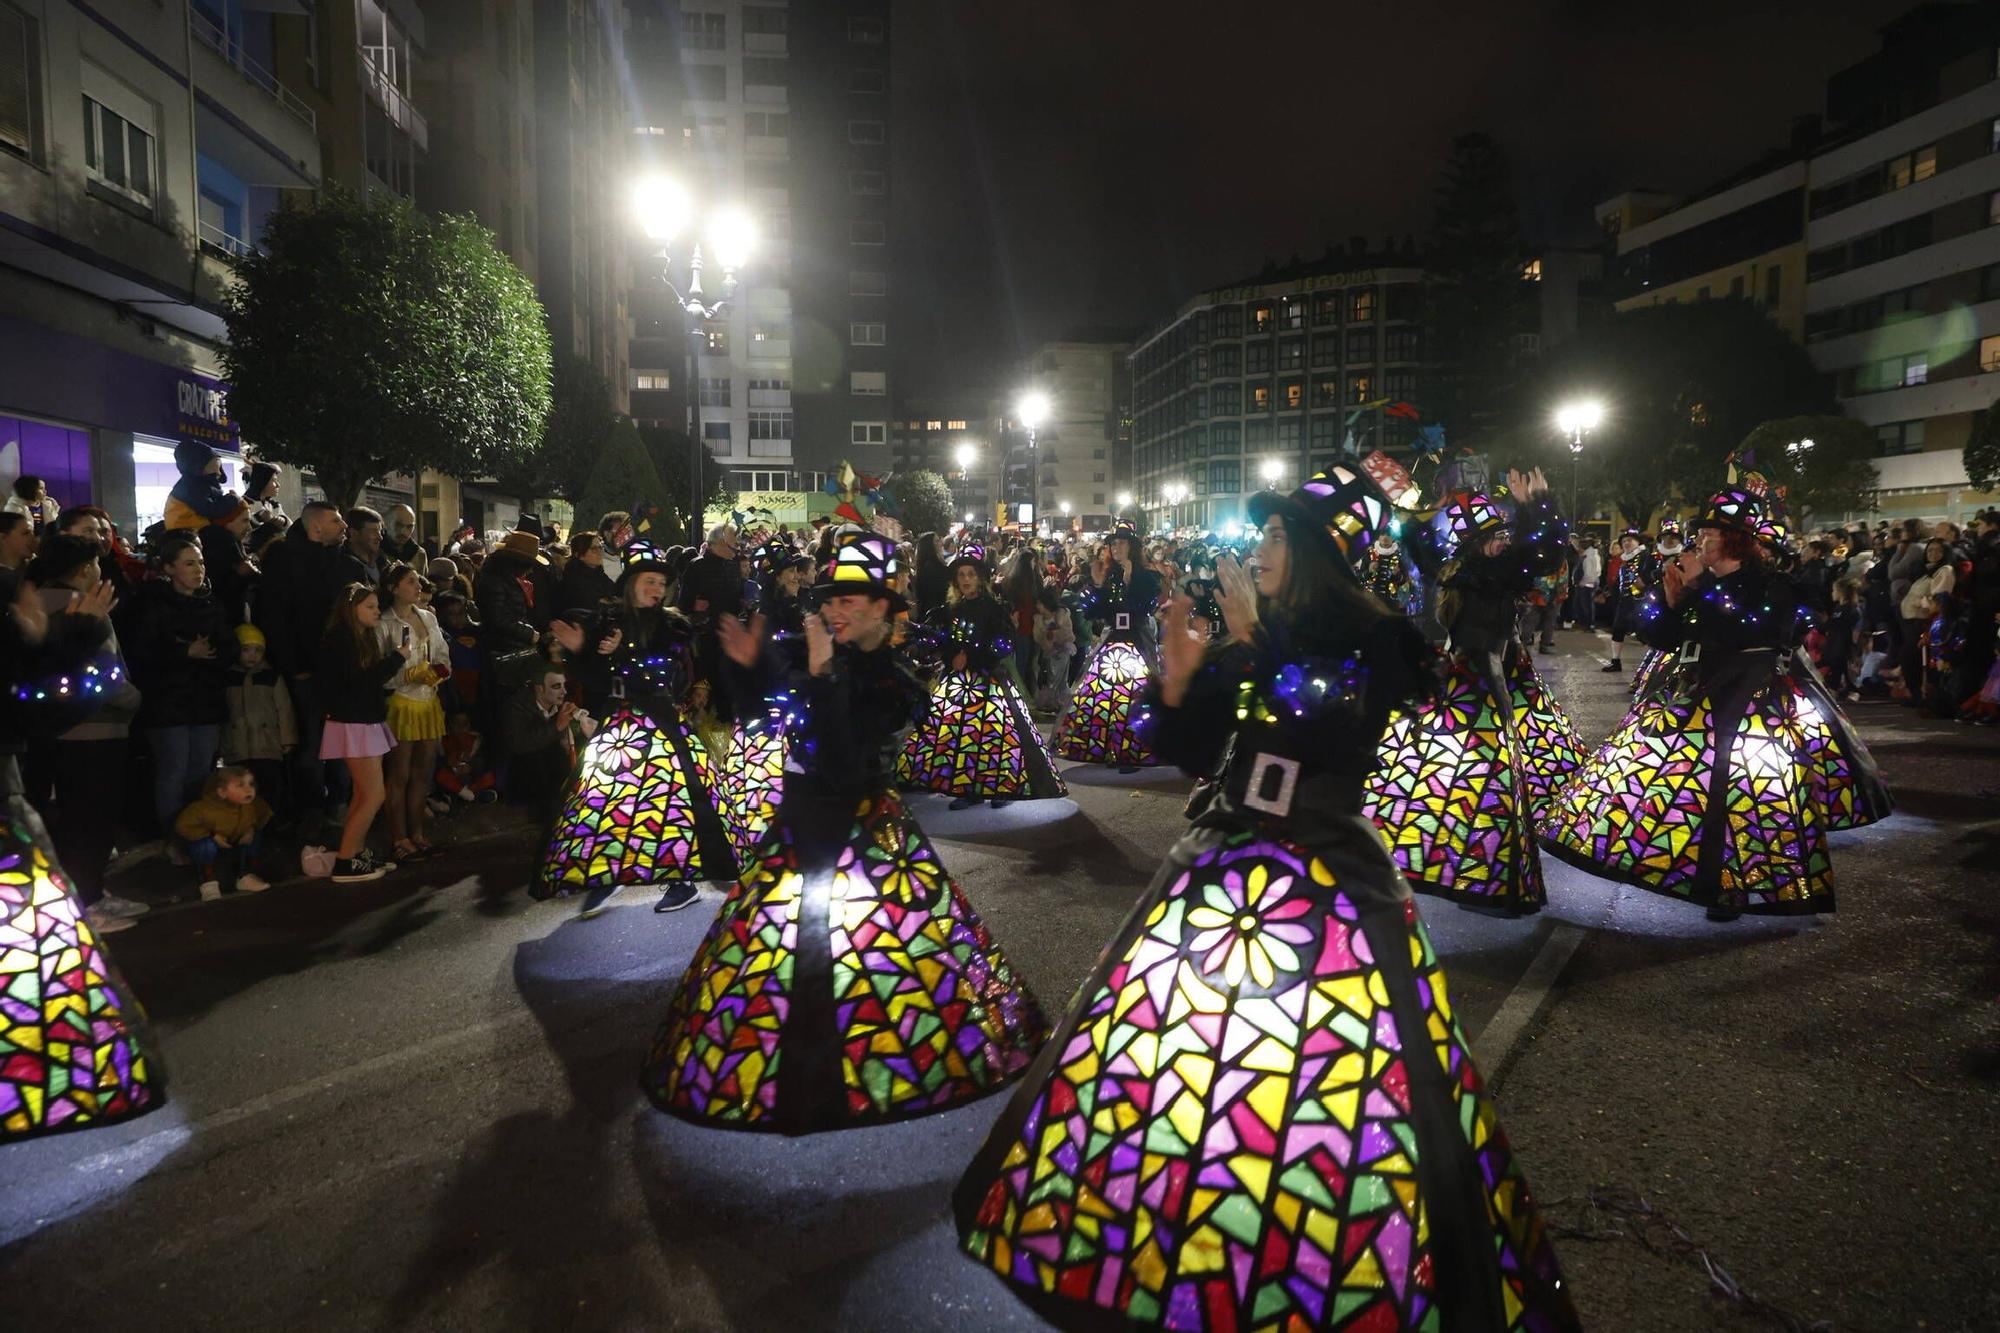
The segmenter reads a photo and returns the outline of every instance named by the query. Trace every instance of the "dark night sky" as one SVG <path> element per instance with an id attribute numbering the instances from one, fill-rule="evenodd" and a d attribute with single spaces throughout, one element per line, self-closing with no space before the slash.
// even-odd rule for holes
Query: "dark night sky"
<path id="1" fill-rule="evenodd" d="M 900 0 L 893 13 L 898 371 L 904 393 L 1003 384 L 1032 343 L 1080 324 L 1149 325 L 1196 291 L 1252 273 L 1267 256 L 1317 255 L 1327 241 L 1425 232 L 1436 174 L 1454 134 L 1475 128 L 1497 136 L 1515 166 L 1524 227 L 1535 240 L 1587 236 L 1594 202 L 1632 187 L 1695 191 L 1786 141 L 1794 117 L 1819 110 L 1826 75 L 1875 51 L 1875 27 L 1911 7 L 1911 0 L 1681 0 L 1646 7 L 1567 0 L 1445 4 L 1429 0 L 1273 0 L 1219 4 L 1006 0 Z"/>

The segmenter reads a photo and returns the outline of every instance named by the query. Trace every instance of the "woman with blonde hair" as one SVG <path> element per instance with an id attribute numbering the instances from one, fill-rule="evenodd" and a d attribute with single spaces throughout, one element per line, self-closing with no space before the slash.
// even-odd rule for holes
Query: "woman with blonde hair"
<path id="1" fill-rule="evenodd" d="M 396 745 L 383 760 L 386 818 L 398 862 L 426 859 L 435 853 L 423 830 L 431 776 L 436 769 L 439 744 L 445 733 L 445 716 L 437 685 L 449 675 L 449 648 L 434 614 L 420 603 L 425 584 L 410 565 L 397 561 L 384 572 L 381 600 L 387 604 L 374 631 L 382 650 L 396 649 L 405 657 L 405 666 L 389 680 L 386 721 Z"/>
<path id="2" fill-rule="evenodd" d="M 326 711 L 319 758 L 344 761 L 353 786 L 331 878 L 339 883 L 375 881 L 395 868 L 394 862 L 376 860 L 366 846 L 366 835 L 385 799 L 383 759 L 396 745 L 387 724 L 388 704 L 385 689 L 401 674 L 407 660 L 398 647 L 385 647 L 377 631 L 383 617 L 377 590 L 359 582 L 348 584 L 335 598 L 316 660 L 318 692 Z"/>

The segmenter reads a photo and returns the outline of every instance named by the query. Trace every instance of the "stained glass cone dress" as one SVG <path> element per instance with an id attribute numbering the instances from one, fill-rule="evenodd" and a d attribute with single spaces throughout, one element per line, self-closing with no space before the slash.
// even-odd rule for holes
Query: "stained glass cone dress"
<path id="1" fill-rule="evenodd" d="M 1133 729 L 1133 711 L 1153 672 L 1151 616 L 1161 597 L 1160 575 L 1134 561 L 1129 581 L 1115 561 L 1102 584 L 1085 583 L 1081 609 L 1104 633 L 1104 639 L 1091 651 L 1059 721 L 1055 737 L 1055 752 L 1062 758 L 1104 765 L 1135 766 L 1157 763 Z M 1120 529 L 1115 540 L 1132 530 Z"/>
<path id="2" fill-rule="evenodd" d="M 1095 1305 L 1174 1330 L 1568 1330 L 1578 1327 L 1547 1235 L 1473 1061 L 1409 889 L 1360 807 L 1361 784 L 1390 708 L 1415 690 L 1422 639 L 1399 617 L 1368 627 L 1323 625 L 1311 645 L 1282 646 L 1283 628 L 1270 626 L 1257 649 L 1231 648 L 1202 670 L 1179 708 L 1156 707 L 1147 726 L 1156 752 L 1192 773 L 1218 773 L 1214 792 L 1088 977 L 955 1192 L 954 1209 L 964 1251 L 1025 1291 Z"/>
<path id="3" fill-rule="evenodd" d="M 776 814 L 781 798 L 792 718 L 791 699 L 780 693 L 770 698 L 752 697 L 734 701 L 738 713 L 729 760 L 721 766 L 716 793 L 717 810 L 739 865 L 748 866 Z M 768 595 L 761 610 L 766 619 L 767 640 L 789 668 L 804 664 L 803 608 L 797 596 Z M 805 557 L 782 553 L 774 559 L 766 554 L 767 567 Z"/>
<path id="4" fill-rule="evenodd" d="M 1792 689 L 1815 775 L 1816 798 L 1827 832 L 1861 828 L 1885 818 L 1894 811 L 1894 801 L 1870 752 L 1803 649 L 1794 649 L 1786 674 L 1788 687 Z"/>
<path id="5" fill-rule="evenodd" d="M 1541 836 L 1547 850 L 1587 871 L 1710 908 L 1712 912 L 1811 913 L 1835 909 L 1811 720 L 1801 708 L 1805 696 L 1788 677 L 1786 650 L 1799 607 L 1789 581 L 1753 559 L 1727 575 L 1704 574 L 1689 586 L 1678 607 L 1668 605 L 1662 588 L 1649 591 L 1640 633 L 1650 644 L 1675 651 L 1616 732 L 1597 749 L 1558 799 Z"/>
<path id="6" fill-rule="evenodd" d="M 929 617 L 920 642 L 940 664 L 924 719 L 912 729 L 897 762 L 901 784 L 961 797 L 1035 799 L 1065 796 L 1067 789 L 1022 695 L 1003 665 L 1012 652 L 1013 622 L 1004 607 L 985 594 L 944 605 Z M 961 653 L 966 661 L 961 669 L 950 665 Z"/>
<path id="7" fill-rule="evenodd" d="M 708 1125 L 801 1134 L 941 1111 L 994 1091 L 1019 1075 L 1047 1032 L 1040 1010 L 917 824 L 894 795 L 894 759 L 903 730 L 924 706 L 925 691 L 890 647 L 869 651 L 842 646 L 825 676 L 785 671 L 769 652 L 754 675 L 731 680 L 738 697 L 790 693 L 797 717 L 778 814 L 726 900 L 677 989 L 642 1072 L 642 1087 L 660 1109 Z"/>
<path id="8" fill-rule="evenodd" d="M 1450 634 L 1451 662 L 1444 692 L 1424 708 L 1394 717 L 1382 744 L 1378 767 L 1367 783 L 1364 810 L 1389 839 L 1392 854 L 1415 889 L 1466 904 L 1519 912 L 1537 911 L 1546 900 L 1535 830 L 1561 784 L 1583 763 L 1583 749 L 1565 713 L 1534 669 L 1532 658 L 1517 634 L 1516 602 L 1540 576 L 1560 566 L 1568 529 L 1545 495 L 1521 505 L 1512 519 L 1481 495 L 1447 506 L 1443 515 L 1458 555 L 1439 569 L 1439 611 Z M 1501 554 L 1480 555 L 1478 545 L 1510 528 L 1519 534 Z"/>

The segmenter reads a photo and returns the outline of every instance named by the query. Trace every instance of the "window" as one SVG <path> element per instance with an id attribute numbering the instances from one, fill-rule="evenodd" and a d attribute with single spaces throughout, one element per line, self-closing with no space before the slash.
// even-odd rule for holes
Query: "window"
<path id="1" fill-rule="evenodd" d="M 1345 361 L 1350 364 L 1363 364 L 1372 363 L 1375 359 L 1375 335 L 1373 329 L 1362 329 L 1350 332 L 1347 336 Z"/>
<path id="2" fill-rule="evenodd" d="M 879 445 L 885 443 L 887 426 L 885 422 L 850 422 L 850 445 Z"/>
<path id="3" fill-rule="evenodd" d="M 1991 372 L 2000 369 L 2000 335 L 1983 337 L 1979 346 L 1980 368 L 1982 372 Z"/>
<path id="4" fill-rule="evenodd" d="M 1419 359 L 1419 335 L 1417 330 L 1409 328 L 1395 328 L 1387 331 L 1384 339 L 1383 360 L 1392 362 L 1399 361 L 1414 361 Z"/>
<path id="5" fill-rule="evenodd" d="M 1272 440 L 1272 423 L 1268 420 L 1252 420 L 1246 424 L 1244 440 L 1246 450 L 1253 453 L 1268 449 Z"/>
<path id="6" fill-rule="evenodd" d="M 1287 331 L 1303 330 L 1305 326 L 1305 302 L 1303 297 L 1289 297 L 1282 300 L 1280 308 L 1280 327 Z"/>
<path id="7" fill-rule="evenodd" d="M 789 118 L 788 113 L 746 112 L 744 119 L 746 138 L 788 138 Z"/>
<path id="8" fill-rule="evenodd" d="M 848 142 L 859 145 L 878 145 L 885 143 L 885 122 L 877 120 L 851 120 L 847 122 Z"/>
<path id="9" fill-rule="evenodd" d="M 851 244 L 878 246 L 886 243 L 886 224 L 880 221 L 870 220 L 851 220 L 849 224 L 849 238 Z"/>
<path id="10" fill-rule="evenodd" d="M 753 394 L 759 392 L 776 392 L 789 393 L 792 387 L 790 379 L 784 378 L 756 378 L 748 381 L 748 385 Z"/>
<path id="11" fill-rule="evenodd" d="M 702 433 L 705 441 L 718 442 L 727 445 L 731 439 L 731 423 L 726 421 L 707 421 L 702 423 Z"/>
<path id="12" fill-rule="evenodd" d="M 850 72 L 850 93 L 859 95 L 880 94 L 886 92 L 886 72 L 879 69 L 857 69 Z"/>
<path id="13" fill-rule="evenodd" d="M 1267 373 L 1271 370 L 1272 356 L 1272 348 L 1268 342 L 1251 342 L 1246 345 L 1245 354 L 1246 373 L 1251 374 Z"/>
<path id="14" fill-rule="evenodd" d="M 788 84 L 789 62 L 781 58 L 759 58 L 745 57 L 742 63 L 742 77 L 745 85 L 782 86 Z"/>
<path id="15" fill-rule="evenodd" d="M 661 370 L 636 370 L 632 372 L 632 389 L 637 390 L 662 391 L 671 389 L 671 378 L 668 372 Z"/>
<path id="16" fill-rule="evenodd" d="M 1107 451 L 1102 448 L 1095 448 L 1091 450 L 1091 458 L 1094 460 L 1101 460 L 1105 459 L 1107 455 Z M 963 423 L 959 423 L 961 428 Z"/>
<path id="17" fill-rule="evenodd" d="M 1740 299 L 1744 296 L 1745 278 L 1743 274 L 1733 275 L 1730 281 L 1730 295 L 1732 299 Z"/>
<path id="18" fill-rule="evenodd" d="M 963 431 L 967 429 L 967 421 L 960 419 L 954 419 L 946 421 L 946 428 L 953 431 Z"/>
<path id="19" fill-rule="evenodd" d="M 1336 376 L 1317 377 L 1313 382 L 1312 403 L 1315 408 L 1332 408 L 1341 404 L 1341 380 Z"/>
<path id="20" fill-rule="evenodd" d="M 1236 454 L 1240 452 L 1241 430 L 1239 423 L 1226 422 L 1213 424 L 1210 431 L 1210 452 L 1217 455 Z"/>
<path id="21" fill-rule="evenodd" d="M 886 277 L 882 272 L 850 270 L 850 295 L 883 296 L 886 290 Z"/>
<path id="22" fill-rule="evenodd" d="M 682 68 L 685 95 L 689 100 L 710 101 L 724 101 L 727 95 L 727 67 L 720 64 L 696 64 L 684 64 Z"/>
<path id="23" fill-rule="evenodd" d="M 1891 159 L 1885 166 L 1885 184 L 1889 190 L 1897 190 L 1930 178 L 1936 173 L 1936 145 L 1931 145 Z"/>
<path id="24" fill-rule="evenodd" d="M 773 34 L 785 34 L 788 29 L 788 13 L 786 9 L 769 6 L 746 6 L 743 11 L 743 29 L 744 33 Z"/>
<path id="25" fill-rule="evenodd" d="M 1313 299 L 1313 322 L 1316 326 L 1333 325 L 1339 322 L 1340 301 L 1337 293 L 1324 292 L 1316 295 Z"/>
<path id="26" fill-rule="evenodd" d="M 1987 225 L 2000 225 L 2000 190 L 1989 194 L 1987 213 Z"/>
<path id="27" fill-rule="evenodd" d="M 1531 282 L 1540 282 L 1543 277 L 1542 259 L 1536 258 L 1523 265 L 1521 276 L 1524 281 Z"/>
<path id="28" fill-rule="evenodd" d="M 1341 442 L 1340 417 L 1333 415 L 1317 415 L 1311 418 L 1309 430 L 1309 438 L 1310 446 L 1315 452 L 1336 447 Z"/>
<path id="29" fill-rule="evenodd" d="M 881 19 L 856 17 L 848 20 L 847 29 L 848 39 L 851 43 L 862 44 L 881 44 L 884 40 L 884 25 Z"/>
<path id="30" fill-rule="evenodd" d="M 723 51 L 726 45 L 726 14 L 684 11 L 681 16 L 683 49 Z"/>
<path id="31" fill-rule="evenodd" d="M 1249 306 L 1249 328 L 1253 334 L 1261 334 L 1271 332 L 1275 313 L 1272 303 L 1262 302 Z"/>
<path id="32" fill-rule="evenodd" d="M 883 195 L 886 191 L 886 173 L 875 170 L 864 170 L 848 172 L 848 181 L 850 194 L 864 196 Z"/>
<path id="33" fill-rule="evenodd" d="M 1375 316 L 1375 292 L 1371 289 L 1363 289 L 1348 293 L 1348 322 L 1371 322 Z"/>
<path id="34" fill-rule="evenodd" d="M 1764 303 L 1768 306 L 1775 306 L 1781 302 L 1783 271 L 1781 267 L 1774 265 L 1765 270 L 1764 295 Z"/>
<path id="35" fill-rule="evenodd" d="M 856 346 L 879 346 L 886 345 L 886 324 L 881 322 L 852 322 L 850 326 L 850 344 Z"/>
<path id="36" fill-rule="evenodd" d="M 1107 474 L 1102 471 L 1095 471 L 1093 474 L 1093 481 L 1097 483 L 1104 483 L 1107 479 Z"/>
<path id="37" fill-rule="evenodd" d="M 1249 386 L 1249 395 L 1250 411 L 1255 412 L 1269 412 L 1271 403 L 1271 387 L 1263 382 Z"/>
<path id="38" fill-rule="evenodd" d="M 886 371 L 856 371 L 850 373 L 850 393 L 862 396 L 886 396 Z"/>
<path id="39" fill-rule="evenodd" d="M 1197 383 L 1205 381 L 1210 377 L 1211 351 L 1206 344 L 1195 347 L 1193 354 L 1191 373 L 1192 380 Z"/>
<path id="40" fill-rule="evenodd" d="M 730 406 L 732 399 L 732 386 L 731 379 L 727 377 L 702 377 L 699 382 L 699 402 L 701 406 Z"/>
<path id="41" fill-rule="evenodd" d="M 1281 386 L 1281 405 L 1288 410 L 1296 410 L 1304 407 L 1305 386 L 1303 380 L 1294 379 L 1283 382 Z"/>
<path id="42" fill-rule="evenodd" d="M 1353 374 L 1348 376 L 1348 400 L 1350 404 L 1358 405 L 1369 401 L 1372 395 L 1373 381 L 1371 376 L 1364 374 Z"/>
<path id="43" fill-rule="evenodd" d="M 748 413 L 749 435 L 750 440 L 790 440 L 793 434 L 793 413 L 788 409 L 775 409 L 759 410 L 753 409 Z"/>
<path id="44" fill-rule="evenodd" d="M 38 72 L 39 35 L 37 23 L 12 5 L 0 1 L 0 148 L 34 159 L 39 156 L 39 108 L 40 94 Z"/>
<path id="45" fill-rule="evenodd" d="M 1900 361 L 1900 383 L 1903 387 L 1924 384 L 1928 379 L 1928 350 L 1907 355 L 1899 359 L 1891 358 L 1892 364 Z"/>
<path id="46" fill-rule="evenodd" d="M 150 206 L 153 198 L 155 140 L 147 127 L 152 124 L 151 108 L 129 93 L 118 100 L 124 114 L 114 111 L 88 94 L 84 95 L 85 163 L 89 180 L 134 201 Z M 143 107 L 144 121 L 138 121 Z"/>
<path id="47" fill-rule="evenodd" d="M 1292 371 L 1304 368 L 1305 340 L 1301 338 L 1293 338 L 1280 341 L 1278 353 L 1278 368 L 1282 371 Z"/>
<path id="48" fill-rule="evenodd" d="M 1241 385 L 1238 381 L 1217 384 L 1213 390 L 1214 416 L 1233 416 L 1240 415 L 1242 406 Z"/>
<path id="49" fill-rule="evenodd" d="M 1340 361 L 1340 346 L 1338 334 L 1321 334 L 1314 337 L 1312 344 L 1312 366 L 1316 368 L 1336 366 Z"/>
<path id="50" fill-rule="evenodd" d="M 1236 460 L 1210 462 L 1208 470 L 1209 480 L 1209 488 L 1212 493 L 1233 493 L 1240 490 L 1241 478 L 1241 462 Z"/>
<path id="51" fill-rule="evenodd" d="M 1242 347 L 1238 345 L 1217 346 L 1213 350 L 1214 372 L 1217 377 L 1233 377 L 1242 374 Z"/>
<path id="52" fill-rule="evenodd" d="M 1905 422 L 1884 424 L 1875 428 L 1879 453 L 1890 455 L 1915 452 L 1923 449 L 1925 441 L 1925 420 L 1914 420 Z"/>
<path id="53" fill-rule="evenodd" d="M 1243 309 L 1235 304 L 1215 309 L 1215 338 L 1241 338 L 1243 327 Z"/>

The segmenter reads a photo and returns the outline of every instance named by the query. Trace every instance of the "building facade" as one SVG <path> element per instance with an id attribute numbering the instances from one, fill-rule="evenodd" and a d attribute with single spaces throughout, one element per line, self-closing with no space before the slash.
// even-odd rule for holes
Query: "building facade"
<path id="1" fill-rule="evenodd" d="M 1120 391 L 1131 343 L 1129 335 L 1052 342 L 1040 346 L 1028 360 L 1023 381 L 1049 399 L 1050 417 L 1036 432 L 1036 458 L 1026 458 L 1026 432 L 1009 435 L 1021 466 L 1037 470 L 1033 495 L 1039 518 L 1053 525 L 1097 532 L 1109 528 L 1121 489 L 1115 456 L 1124 418 Z"/>
<path id="2" fill-rule="evenodd" d="M 1422 323 L 1424 271 L 1399 255 L 1397 263 L 1358 255 L 1327 259 L 1272 278 L 1202 293 L 1183 305 L 1171 321 L 1141 338 L 1131 351 L 1133 493 L 1150 526 L 1222 528 L 1240 520 L 1247 497 L 1266 484 L 1287 488 L 1343 456 L 1408 445 L 1414 427 L 1370 404 L 1420 400 L 1427 341 Z"/>
<path id="3" fill-rule="evenodd" d="M 989 522 L 1001 494 L 1000 479 L 1006 459 L 1007 436 L 998 400 L 984 393 L 912 397 L 898 401 L 889 428 L 888 469 L 895 472 L 930 470 L 946 478 L 962 521 Z"/>

